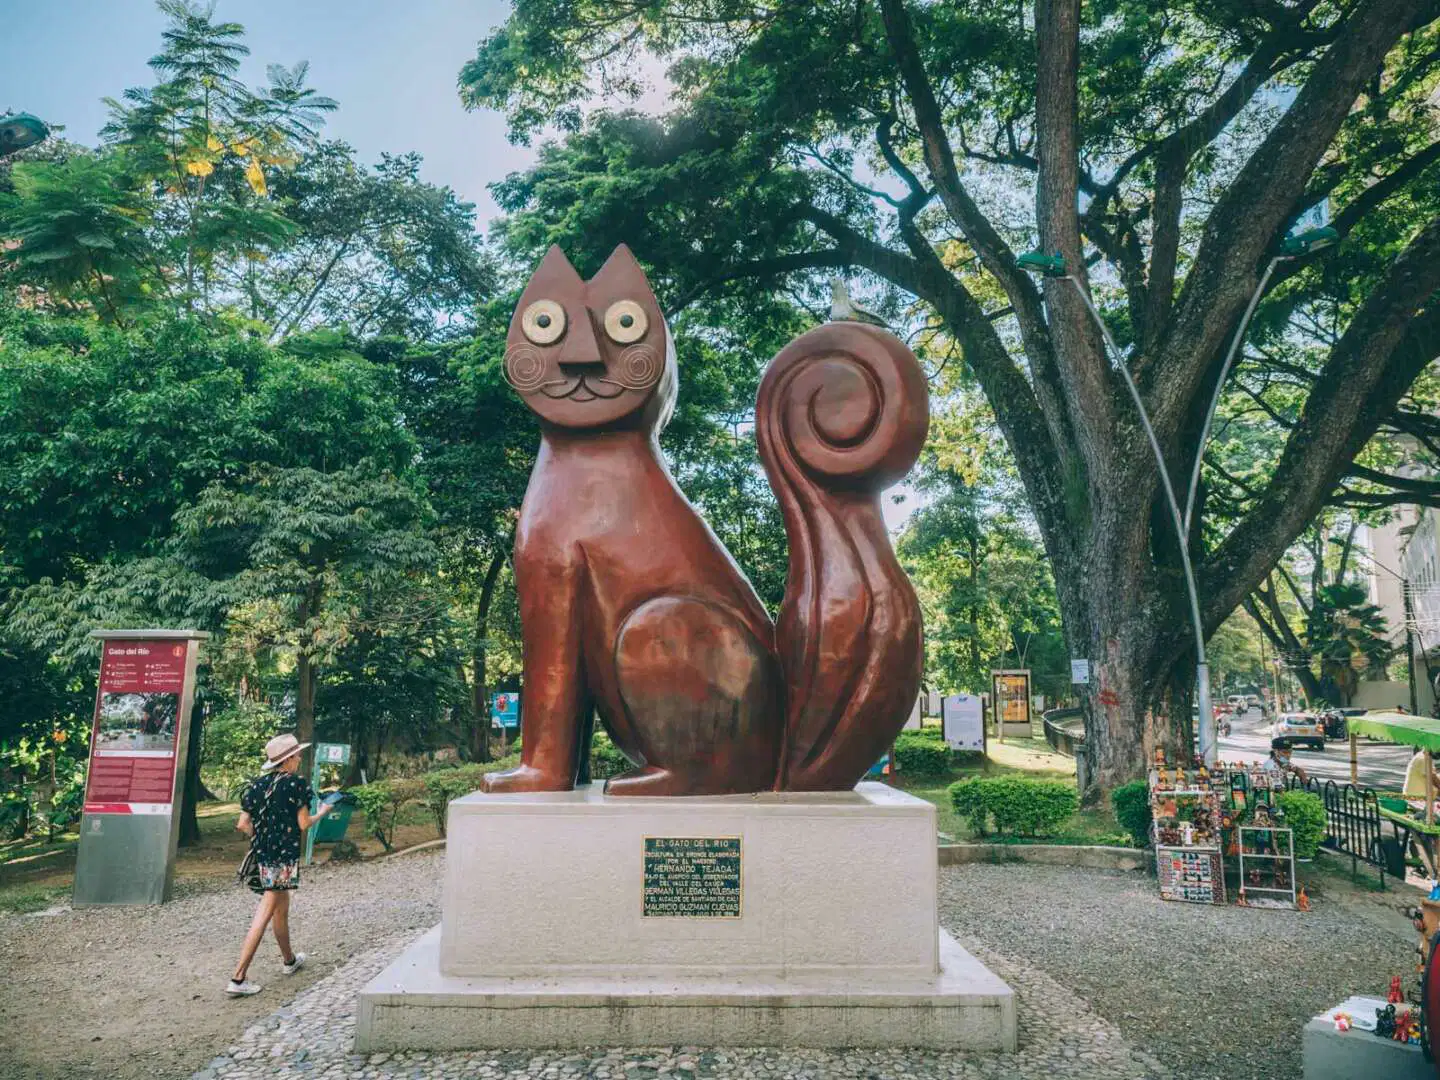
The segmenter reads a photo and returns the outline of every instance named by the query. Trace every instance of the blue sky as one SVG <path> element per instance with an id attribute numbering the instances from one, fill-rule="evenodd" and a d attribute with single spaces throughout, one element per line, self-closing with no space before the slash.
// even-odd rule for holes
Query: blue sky
<path id="1" fill-rule="evenodd" d="M 487 32 L 505 19 L 509 4 L 495 0 L 219 0 L 215 18 L 243 23 L 251 53 L 242 74 L 251 85 L 263 83 L 266 64 L 310 60 L 310 85 L 341 103 L 327 124 L 326 135 L 352 143 L 363 161 L 374 162 L 381 152 L 419 151 L 426 158 L 422 174 L 428 182 L 447 185 L 476 206 L 482 223 L 496 212 L 485 186 L 530 162 L 534 152 L 508 144 L 502 116 L 464 110 L 455 91 L 458 72 Z M 0 36 L 0 110 L 26 111 L 66 127 L 64 136 L 92 146 L 107 116 L 102 98 L 155 81 L 145 62 L 158 51 L 164 19 L 149 0 L 0 0 L 4 29 Z"/>

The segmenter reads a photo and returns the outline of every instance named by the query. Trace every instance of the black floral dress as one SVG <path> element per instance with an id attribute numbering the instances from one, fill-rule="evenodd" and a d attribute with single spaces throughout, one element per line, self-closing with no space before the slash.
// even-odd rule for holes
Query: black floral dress
<path id="1" fill-rule="evenodd" d="M 286 890 L 298 888 L 301 835 L 298 820 L 298 809 L 310 806 L 314 795 L 309 781 L 293 773 L 277 772 L 259 776 L 249 785 L 241 799 L 241 808 L 250 815 L 254 829 L 253 844 L 259 869 L 262 890 Z"/>

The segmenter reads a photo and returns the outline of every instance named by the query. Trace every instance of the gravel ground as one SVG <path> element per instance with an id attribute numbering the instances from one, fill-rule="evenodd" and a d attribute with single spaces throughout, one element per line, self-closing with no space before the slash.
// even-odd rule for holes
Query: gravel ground
<path id="1" fill-rule="evenodd" d="M 1013 962 L 1036 966 L 1073 991 L 1133 1043 L 1158 1055 L 1180 1076 L 1198 1080 L 1297 1077 L 1301 1075 L 1300 1034 L 1305 1021 L 1354 993 L 1383 994 L 1392 975 L 1411 972 L 1416 937 L 1393 909 L 1405 902 L 1403 893 L 1368 900 L 1334 881 L 1309 913 L 1196 905 L 1161 901 L 1153 879 L 1140 874 L 1009 864 L 970 866 L 941 871 L 941 920 L 982 944 L 971 950 L 988 963 L 992 950 Z"/>
<path id="2" fill-rule="evenodd" d="M 420 932 L 436 922 L 443 854 L 430 852 L 309 871 L 293 915 L 295 943 L 312 957 L 304 972 L 284 979 L 268 939 L 254 969 L 266 991 L 253 998 L 231 1002 L 221 992 L 254 902 L 237 888 L 185 890 L 176 902 L 154 910 L 63 909 L 44 917 L 0 917 L 0 1078 L 180 1078 L 235 1080 L 269 1077 L 607 1077 L 618 1080 L 665 1075 L 771 1080 L 836 1077 L 894 1080 L 937 1078 L 1264 1078 L 1299 1076 L 1299 1032 L 1304 1020 L 1353 992 L 1381 990 L 1410 963 L 1414 935 L 1394 910 L 1404 899 L 1327 890 L 1309 914 L 1164 903 L 1145 875 L 1018 864 L 964 866 L 941 870 L 943 924 L 1019 994 L 1020 1052 L 1015 1056 L 939 1054 L 913 1051 L 615 1050 L 353 1056 L 354 993 Z"/>
<path id="3" fill-rule="evenodd" d="M 247 1026 L 376 944 L 401 932 L 414 936 L 437 921 L 443 854 L 434 851 L 356 864 L 321 865 L 304 869 L 304 884 L 292 903 L 292 942 L 310 957 L 305 969 L 290 978 L 280 974 L 278 952 L 268 935 L 251 970 L 265 990 L 253 998 L 232 1000 L 222 994 L 255 906 L 255 896 L 231 883 L 177 885 L 177 900 L 157 908 L 59 908 L 44 916 L 0 916 L 0 1079 L 37 1080 L 96 1078 L 130 1080 L 186 1076 L 243 1033 Z"/>

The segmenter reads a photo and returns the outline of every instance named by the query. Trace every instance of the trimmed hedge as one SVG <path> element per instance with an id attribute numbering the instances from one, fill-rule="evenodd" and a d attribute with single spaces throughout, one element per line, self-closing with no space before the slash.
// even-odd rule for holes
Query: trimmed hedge
<path id="1" fill-rule="evenodd" d="M 906 731 L 899 734 L 894 745 L 894 762 L 899 775 L 917 778 L 936 778 L 948 775 L 952 767 L 952 753 L 942 738 L 936 738 L 923 732 Z"/>
<path id="2" fill-rule="evenodd" d="M 441 836 L 446 836 L 446 819 L 449 802 L 479 789 L 484 774 L 495 769 L 494 763 L 481 764 L 473 763 L 450 768 L 441 768 L 425 774 L 421 779 L 424 792 L 424 801 L 434 817 L 437 829 Z"/>
<path id="3" fill-rule="evenodd" d="M 1075 787 L 1063 782 L 1006 776 L 1002 777 L 974 777 L 959 781 L 948 789 L 952 805 L 958 815 L 968 819 L 976 835 L 986 835 L 993 821 L 994 832 L 1003 835 L 1033 836 L 1054 832 L 1078 810 L 1078 795 Z"/>
<path id="4" fill-rule="evenodd" d="M 1136 847 L 1145 848 L 1149 842 L 1152 817 L 1148 784 L 1144 781 L 1134 781 L 1115 788 L 1110 795 L 1117 821 L 1128 832 Z"/>
<path id="5" fill-rule="evenodd" d="M 1292 829 L 1296 856 L 1302 858 L 1313 858 L 1326 834 L 1327 821 L 1324 803 L 1321 797 L 1309 792 L 1292 790 L 1279 793 L 1274 800 L 1284 816 L 1284 824 Z"/>

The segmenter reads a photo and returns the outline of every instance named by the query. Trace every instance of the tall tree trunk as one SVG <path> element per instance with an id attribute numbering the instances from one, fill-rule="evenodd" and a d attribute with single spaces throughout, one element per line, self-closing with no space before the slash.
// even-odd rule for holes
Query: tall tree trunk
<path id="1" fill-rule="evenodd" d="M 204 787 L 200 773 L 200 761 L 205 708 L 202 694 L 197 689 L 188 727 L 186 768 L 182 790 L 178 846 L 183 847 L 197 846 L 202 843 L 197 814 L 198 803 L 209 794 Z"/>
<path id="2" fill-rule="evenodd" d="M 503 546 L 493 554 L 485 575 L 477 604 L 475 635 L 472 657 L 473 670 L 469 756 L 472 761 L 489 762 L 491 758 L 489 742 L 490 716 L 488 684 L 486 674 L 488 628 L 488 614 L 492 604 L 500 572 L 503 567 L 507 552 Z"/>
<path id="3" fill-rule="evenodd" d="M 312 583 L 303 594 L 299 608 L 298 617 L 301 628 L 300 647 L 297 652 L 296 738 L 303 743 L 313 742 L 315 727 L 315 705 L 316 671 L 312 656 L 313 636 L 309 623 L 318 611 L 321 599 L 319 583 Z M 303 755 L 302 772 L 308 770 L 312 751 L 306 750 Z"/>
<path id="4" fill-rule="evenodd" d="M 979 639 L 978 608 L 974 601 L 978 593 L 978 540 L 973 534 L 968 540 L 969 554 L 969 580 L 972 602 L 968 609 L 968 617 L 970 634 L 969 649 L 971 664 L 976 677 L 980 678 L 981 656 Z"/>

